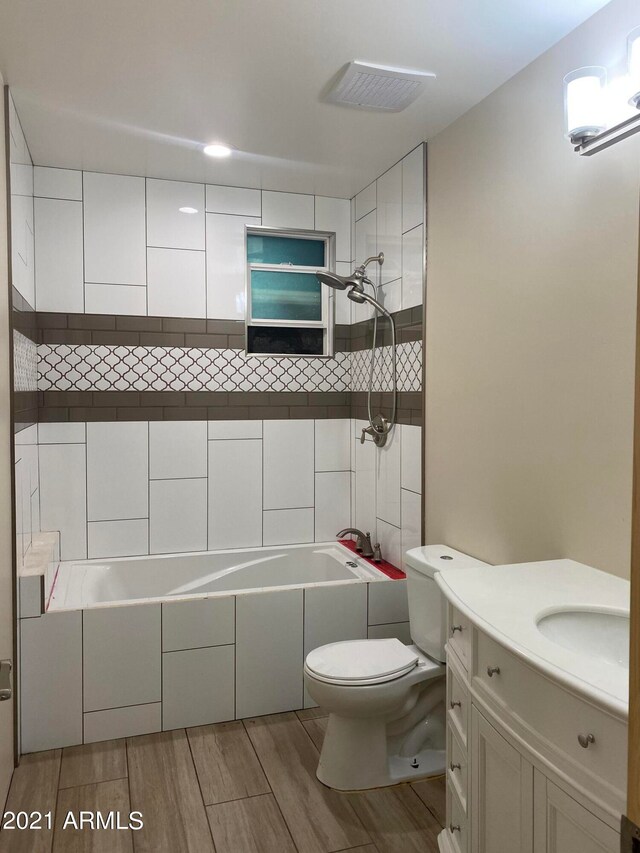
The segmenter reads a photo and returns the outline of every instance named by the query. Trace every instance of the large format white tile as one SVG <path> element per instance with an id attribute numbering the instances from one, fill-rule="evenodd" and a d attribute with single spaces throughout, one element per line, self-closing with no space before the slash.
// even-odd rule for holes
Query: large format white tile
<path id="1" fill-rule="evenodd" d="M 398 163 L 377 179 L 377 252 L 384 252 L 384 262 L 382 266 L 380 280 L 382 284 L 396 280 L 402 276 L 402 164 Z"/>
<path id="2" fill-rule="evenodd" d="M 407 620 L 406 622 L 392 623 L 377 625 L 370 625 L 368 629 L 368 639 L 383 639 L 396 638 L 408 646 L 413 642 L 410 631 L 410 624 Z"/>
<path id="3" fill-rule="evenodd" d="M 314 422 L 309 420 L 273 420 L 264 422 L 263 428 L 264 456 L 264 509 L 280 509 L 302 507 L 312 507 L 314 503 Z"/>
<path id="4" fill-rule="evenodd" d="M 87 713 L 84 714 L 84 743 L 91 743 L 147 734 L 162 731 L 162 703 L 156 703 L 144 704 Z"/>
<path id="5" fill-rule="evenodd" d="M 208 421 L 208 436 L 210 440 L 243 439 L 262 439 L 262 420 L 226 420 L 224 421 Z"/>
<path id="6" fill-rule="evenodd" d="M 257 546 L 262 544 L 262 441 L 254 439 L 209 441 L 208 513 L 208 549 Z"/>
<path id="7" fill-rule="evenodd" d="M 314 229 L 314 196 L 294 193 L 263 191 L 262 196 L 262 224 L 269 227 L 304 229 Z"/>
<path id="8" fill-rule="evenodd" d="M 34 171 L 34 196 L 56 199 L 63 199 L 81 201 L 83 196 L 82 189 L 82 171 L 76 170 L 35 166 Z"/>
<path id="9" fill-rule="evenodd" d="M 372 583 L 368 584 L 369 603 L 368 618 L 369 625 L 403 622 L 408 621 L 409 617 L 408 612 L 407 585 L 406 579 Z"/>
<path id="10" fill-rule="evenodd" d="M 397 279 L 378 288 L 378 300 L 391 314 L 402 310 L 402 283 L 401 279 Z"/>
<path id="11" fill-rule="evenodd" d="M 86 443 L 86 432 L 84 423 L 48 423 L 44 422 L 38 424 L 38 444 L 63 444 Z"/>
<path id="12" fill-rule="evenodd" d="M 421 225 L 403 235 L 402 242 L 403 273 L 402 284 L 402 310 L 423 304 L 423 267 L 424 251 L 423 226 Z"/>
<path id="13" fill-rule="evenodd" d="M 84 234 L 85 256 L 85 282 L 142 285 L 146 283 L 145 178 L 87 172 L 83 176 L 84 186 Z"/>
<path id="14" fill-rule="evenodd" d="M 235 642 L 235 596 L 225 597 L 170 602 L 162 603 L 162 636 L 163 652 L 232 644 Z"/>
<path id="15" fill-rule="evenodd" d="M 206 185 L 206 212 L 256 217 L 261 217 L 261 191 L 256 189 L 215 185 Z"/>
<path id="16" fill-rule="evenodd" d="M 20 620 L 20 651 L 21 741 L 22 752 L 32 752 L 82 743 L 82 629 L 81 614 L 78 610 L 61 613 L 50 613 L 38 618 Z"/>
<path id="17" fill-rule="evenodd" d="M 356 222 L 355 230 L 356 252 L 356 263 L 361 264 L 369 257 L 377 255 L 377 238 L 376 211 L 373 210 Z M 352 322 L 360 322 L 373 316 L 373 310 L 368 304 L 358 304 L 354 303 L 352 309 Z M 367 269 L 367 275 L 376 289 L 380 279 L 380 267 L 378 263 L 371 263 Z"/>
<path id="18" fill-rule="evenodd" d="M 420 494 L 422 490 L 422 428 L 414 425 L 402 425 L 400 428 L 402 436 L 401 459 L 401 487 Z"/>
<path id="19" fill-rule="evenodd" d="M 315 419 L 315 471 L 348 471 L 350 467 L 350 419 Z"/>
<path id="20" fill-rule="evenodd" d="M 349 199 L 315 196 L 315 229 L 319 231 L 334 231 L 336 235 L 335 246 L 335 261 L 350 263 L 351 259 L 350 212 L 350 203 Z"/>
<path id="21" fill-rule="evenodd" d="M 149 475 L 151 479 L 192 478 L 207 476 L 207 423 L 203 421 L 163 421 L 165 422 L 149 422 Z"/>
<path id="22" fill-rule="evenodd" d="M 298 508 L 283 510 L 271 510 L 263 512 L 263 544 L 266 546 L 310 543 L 314 541 L 314 508 Z"/>
<path id="23" fill-rule="evenodd" d="M 422 500 L 421 496 L 413 492 L 403 489 L 401 494 L 402 508 L 402 524 L 401 537 L 402 559 L 402 569 L 406 564 L 405 555 L 408 550 L 418 547 L 422 544 Z"/>
<path id="24" fill-rule="evenodd" d="M 144 518 L 148 518 L 148 427 L 146 423 L 127 422 L 115 423 L 87 423 L 87 486 L 88 520 L 93 521 Z"/>
<path id="25" fill-rule="evenodd" d="M 87 526 L 88 544 L 88 558 L 136 556 L 149 554 L 149 535 L 147 519 L 135 519 L 133 520 L 105 521 L 89 522 Z"/>
<path id="26" fill-rule="evenodd" d="M 204 186 L 202 184 L 153 179 L 146 180 L 147 224 L 147 245 L 155 247 L 203 250 L 205 246 Z M 196 213 L 180 212 L 182 207 L 194 209 Z"/>
<path id="27" fill-rule="evenodd" d="M 145 316 L 147 312 L 147 286 L 119 285 L 107 284 L 109 285 L 86 283 L 85 288 L 85 307 L 86 313 L 100 314 L 104 313 L 108 314 Z"/>
<path id="28" fill-rule="evenodd" d="M 377 539 L 380 544 L 382 553 L 382 557 L 396 567 L 401 568 L 402 564 L 402 556 L 401 529 L 379 518 L 377 520 Z"/>
<path id="29" fill-rule="evenodd" d="M 374 181 L 361 191 L 355 196 L 355 219 L 358 220 L 376 208 L 376 182 Z"/>
<path id="30" fill-rule="evenodd" d="M 338 291 L 336 290 L 332 292 L 335 302 L 335 324 L 349 325 L 351 322 L 351 314 L 353 303 L 347 296 L 347 291 Z M 336 271 L 339 275 L 348 276 L 351 274 L 353 267 L 352 263 L 342 262 L 336 263 Z"/>
<path id="31" fill-rule="evenodd" d="M 355 451 L 355 518 L 352 517 L 352 523 L 359 529 L 365 532 L 370 532 L 375 536 L 376 526 L 376 457 L 377 449 L 373 441 L 366 441 L 361 445 L 359 438 L 354 441 Z"/>
<path id="32" fill-rule="evenodd" d="M 66 560 L 87 558 L 86 509 L 86 456 L 84 444 L 53 444 L 39 446 L 41 528 L 45 531 L 60 531 L 61 559 Z"/>
<path id="33" fill-rule="evenodd" d="M 303 691 L 303 590 L 272 591 L 238 596 L 236 606 L 236 714 L 238 718 L 275 713 L 302 707 Z"/>
<path id="34" fill-rule="evenodd" d="M 149 522 L 149 540 L 151 553 L 172 553 L 207 550 L 207 478 L 193 479 L 151 480 L 149 486 L 150 513 Z"/>
<path id="35" fill-rule="evenodd" d="M 206 220 L 207 294 L 207 318 L 245 320 L 245 304 L 246 270 L 247 262 L 246 255 L 245 232 L 246 226 L 256 226 L 261 224 L 260 218 L 207 213 Z"/>
<path id="36" fill-rule="evenodd" d="M 377 517 L 399 528 L 401 520 L 400 509 L 401 453 L 401 431 L 397 425 L 391 431 L 384 447 L 377 450 L 376 456 L 377 472 Z"/>
<path id="37" fill-rule="evenodd" d="M 351 476 L 349 471 L 342 472 L 328 472 L 316 474 L 315 483 L 315 541 L 322 542 L 334 540 L 338 531 L 351 525 L 351 484 L 350 486 Z"/>
<path id="38" fill-rule="evenodd" d="M 36 307 L 38 311 L 55 311 L 80 313 L 84 311 L 84 285 L 82 202 L 43 198 L 36 198 L 34 202 L 35 227 L 37 235 L 35 244 L 36 294 Z"/>
<path id="39" fill-rule="evenodd" d="M 162 316 L 206 318 L 205 251 L 178 249 L 149 248 L 147 254 L 148 279 L 147 292 L 149 316 Z"/>
<path id="40" fill-rule="evenodd" d="M 422 143 L 402 160 L 402 199 L 403 203 L 402 216 L 402 231 L 405 232 L 424 222 L 425 203 L 424 194 L 424 147 Z"/>
<path id="41" fill-rule="evenodd" d="M 84 711 L 92 711 L 157 702 L 161 700 L 161 618 L 160 603 L 131 606 L 87 609 L 83 611 L 83 655 Z"/>
<path id="42" fill-rule="evenodd" d="M 204 725 L 233 719 L 235 715 L 235 655 L 233 645 L 171 652 L 163 654 L 163 730 Z"/>

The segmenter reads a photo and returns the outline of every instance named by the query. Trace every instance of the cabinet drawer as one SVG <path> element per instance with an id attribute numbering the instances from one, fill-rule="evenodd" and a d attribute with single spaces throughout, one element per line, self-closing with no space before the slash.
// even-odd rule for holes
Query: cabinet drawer
<path id="1" fill-rule="evenodd" d="M 468 671 L 470 667 L 471 649 L 471 624 L 468 619 L 464 616 L 454 607 L 450 605 L 449 610 L 449 626 L 448 643 L 458 656 L 464 668 Z"/>
<path id="2" fill-rule="evenodd" d="M 468 762 L 466 749 L 460 744 L 456 735 L 451 726 L 447 726 L 447 786 L 454 788 L 464 812 L 467 813 L 468 769 Z"/>
<path id="3" fill-rule="evenodd" d="M 627 729 L 625 723 L 590 704 L 559 685 L 552 682 L 517 658 L 503 647 L 482 633 L 478 633 L 476 658 L 473 675 L 474 686 L 480 683 L 490 695 L 555 748 L 573 760 L 599 780 L 605 781 L 622 793 L 625 787 Z M 594 741 L 582 747 L 578 738 L 593 735 Z M 563 756 L 551 757 L 558 765 L 562 765 Z"/>
<path id="4" fill-rule="evenodd" d="M 471 699 L 469 691 L 457 668 L 453 655 L 449 654 L 447 664 L 447 716 L 448 722 L 456 732 L 463 746 L 467 748 L 467 737 Z"/>
<path id="5" fill-rule="evenodd" d="M 450 845 L 456 853 L 467 853 L 468 849 L 468 826 L 467 817 L 463 808 L 459 800 L 452 787 L 447 785 L 447 821 L 446 830 L 448 834 Z"/>

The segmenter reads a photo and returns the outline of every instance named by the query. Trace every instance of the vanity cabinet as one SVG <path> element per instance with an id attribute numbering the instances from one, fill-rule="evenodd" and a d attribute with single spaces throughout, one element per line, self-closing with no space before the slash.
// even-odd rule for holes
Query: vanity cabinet
<path id="1" fill-rule="evenodd" d="M 535 669 L 462 616 L 452 605 L 448 605 L 447 684 L 447 825 L 439 837 L 440 853 L 619 853 L 619 817 L 624 807 L 627 732 L 626 721 L 597 706 Z"/>

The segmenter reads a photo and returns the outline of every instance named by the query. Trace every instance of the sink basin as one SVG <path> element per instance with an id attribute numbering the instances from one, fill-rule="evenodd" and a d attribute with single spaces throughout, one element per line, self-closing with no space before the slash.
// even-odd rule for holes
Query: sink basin
<path id="1" fill-rule="evenodd" d="M 629 614 L 624 612 L 599 609 L 573 608 L 547 612 L 536 620 L 537 628 L 543 635 L 560 646 L 585 656 L 628 669 L 629 663 Z"/>

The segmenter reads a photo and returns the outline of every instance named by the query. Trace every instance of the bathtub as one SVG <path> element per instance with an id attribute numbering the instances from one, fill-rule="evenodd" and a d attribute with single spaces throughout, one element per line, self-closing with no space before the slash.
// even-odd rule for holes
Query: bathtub
<path id="1" fill-rule="evenodd" d="M 386 576 L 367 561 L 359 558 L 338 542 L 313 544 L 151 556 L 99 559 L 64 562 L 60 564 L 48 606 L 48 611 L 90 608 L 218 596 L 262 591 L 273 588 L 289 589 L 315 585 L 350 583 L 359 580 L 364 581 L 389 580 Z"/>

